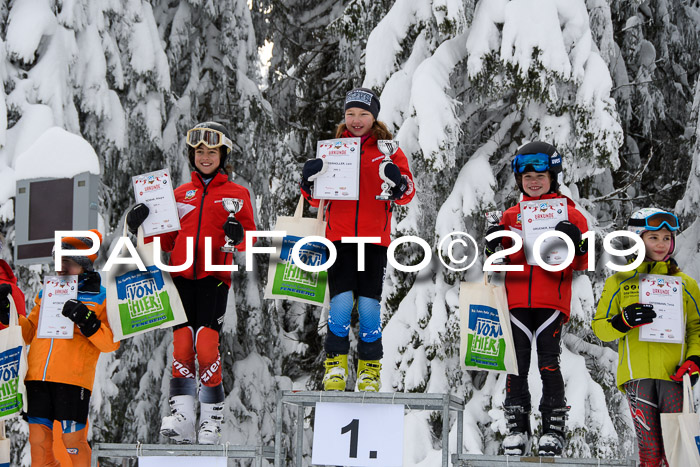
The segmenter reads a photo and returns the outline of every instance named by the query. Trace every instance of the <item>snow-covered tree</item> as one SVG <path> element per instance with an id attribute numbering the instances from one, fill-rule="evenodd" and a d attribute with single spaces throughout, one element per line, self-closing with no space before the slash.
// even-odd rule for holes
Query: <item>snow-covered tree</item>
<path id="1" fill-rule="evenodd" d="M 619 149 L 624 139 L 611 89 L 613 81 L 592 37 L 584 1 L 479 1 L 472 9 L 470 4 L 434 2 L 397 2 L 368 39 L 366 85 L 382 88 L 382 118 L 390 122 L 398 131 L 401 147 L 409 154 L 418 182 L 417 200 L 399 214 L 398 234 L 415 234 L 431 240 L 435 247 L 449 232 L 464 231 L 480 238 L 484 228 L 483 212 L 512 205 L 517 199 L 509 163 L 518 145 L 535 139 L 553 143 L 564 156 L 564 192 L 588 209 L 591 221 L 598 208 L 585 199 L 603 193 L 607 187 L 593 183 L 619 167 Z M 475 435 L 464 443 L 472 451 L 495 453 L 505 426 L 501 409 L 505 378 L 474 381 L 475 374 L 461 371 L 458 361 L 458 283 L 461 275 L 449 271 L 434 260 L 431 269 L 412 278 L 394 271 L 389 280 L 392 286 L 386 301 L 389 317 L 385 332 L 387 353 L 383 375 L 397 390 L 455 393 L 473 399 L 478 411 L 489 411 L 467 421 L 466 432 Z M 586 369 L 586 355 L 601 353 L 581 345 L 595 305 L 590 281 L 576 281 L 574 307 L 581 312 L 573 317 L 563 355 L 568 401 L 576 410 L 571 411 L 569 455 L 610 457 L 617 454 L 618 438 L 607 412 L 599 410 L 607 395 Z M 479 280 L 475 267 L 464 278 Z M 606 366 L 602 376 L 609 377 L 614 368 Z M 406 260 L 415 260 L 415 254 L 408 254 Z"/>
<path id="2" fill-rule="evenodd" d="M 465 231 L 480 241 L 485 228 L 483 212 L 512 206 L 519 199 L 509 164 L 518 145 L 536 138 L 554 143 L 564 156 L 563 193 L 575 199 L 600 235 L 622 227 L 630 211 L 649 204 L 677 211 L 687 229 L 678 239 L 681 268 L 699 278 L 700 227 L 695 214 L 700 207 L 700 87 L 698 76 L 700 4 L 683 0 L 320 0 L 16 0 L 0 4 L 0 229 L 11 248 L 14 238 L 15 161 L 45 129 L 57 125 L 90 141 L 99 156 L 104 184 L 100 201 L 100 227 L 105 234 L 104 254 L 122 230 L 124 213 L 132 202 L 131 176 L 168 165 L 180 182 L 190 178 L 183 135 L 197 121 L 217 119 L 229 127 L 236 145 L 231 158 L 235 181 L 249 188 L 260 230 L 272 228 L 278 215 L 290 215 L 299 198 L 298 184 L 301 165 L 315 154 L 316 141 L 331 137 L 342 116 L 344 92 L 361 84 L 382 94 L 380 119 L 387 123 L 408 156 L 417 184 L 417 197 L 407 207 L 395 207 L 395 236 L 415 234 L 436 248 L 451 231 Z M 479 260 L 467 273 L 448 271 L 434 254 L 431 264 L 417 275 L 388 269 L 384 299 L 384 389 L 412 392 L 449 392 L 467 399 L 464 448 L 472 452 L 496 453 L 505 428 L 502 410 L 505 377 L 463 370 L 458 362 L 458 287 L 460 280 L 481 280 Z M 226 408 L 225 438 L 233 443 L 272 444 L 275 392 L 280 389 L 320 387 L 324 314 L 320 308 L 262 299 L 268 258 L 258 255 L 250 272 L 236 273 L 221 338 Z M 597 341 L 589 326 L 607 270 L 599 268 L 575 279 L 571 318 L 563 339 L 563 369 L 571 411 L 568 455 L 614 457 L 629 455 L 634 443 L 626 402 L 615 386 L 615 348 Z M 165 330 L 127 339 L 118 352 L 100 358 L 91 411 L 92 440 L 157 442 L 160 417 L 166 413 L 172 332 Z M 439 414 L 423 413 L 409 415 L 411 446 L 406 449 L 406 463 L 429 465 L 439 449 Z M 49 265 L 16 268 L 22 288 L 30 301 Z M 15 464 L 29 465 L 26 424 L 12 424 Z M 397 251 L 397 261 L 415 265 L 424 253 L 410 243 Z M 273 46 L 266 74 L 261 73 L 259 47 Z M 530 370 L 534 398 L 539 398 L 536 368 Z M 285 410 L 285 433 L 291 432 L 292 415 Z M 244 255 L 236 255 L 236 263 L 245 269 Z M 0 254 L 11 263 L 9 247 Z"/>

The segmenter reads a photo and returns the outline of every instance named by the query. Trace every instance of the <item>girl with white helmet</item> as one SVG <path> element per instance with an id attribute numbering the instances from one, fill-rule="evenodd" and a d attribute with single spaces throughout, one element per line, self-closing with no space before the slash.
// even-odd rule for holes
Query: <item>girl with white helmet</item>
<path id="1" fill-rule="evenodd" d="M 640 466 L 657 466 L 668 465 L 665 456 L 660 424 L 660 413 L 681 412 L 683 398 L 681 382 L 685 373 L 690 374 L 692 384 L 696 382 L 700 373 L 700 291 L 695 280 L 682 272 L 671 256 L 675 249 L 675 236 L 680 224 L 674 214 L 654 208 L 645 208 L 635 212 L 628 221 L 628 229 L 641 237 L 645 247 L 644 262 L 633 271 L 619 272 L 607 279 L 592 325 L 595 334 L 603 341 L 618 340 L 619 361 L 617 375 L 617 387 L 627 395 L 638 440 Z M 682 312 L 681 317 L 685 327 L 684 337 L 681 343 L 647 341 L 640 337 L 641 328 L 653 322 L 658 314 L 653 305 L 640 303 L 640 281 L 645 280 L 649 274 L 674 277 L 682 281 Z"/>

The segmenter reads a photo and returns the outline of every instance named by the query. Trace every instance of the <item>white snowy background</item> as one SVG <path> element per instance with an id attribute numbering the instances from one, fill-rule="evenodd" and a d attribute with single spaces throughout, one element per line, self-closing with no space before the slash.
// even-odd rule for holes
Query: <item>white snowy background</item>
<path id="1" fill-rule="evenodd" d="M 564 156 L 563 192 L 575 199 L 597 233 L 597 270 L 575 277 L 571 319 L 563 334 L 562 365 L 570 411 L 567 456 L 617 458 L 633 455 L 635 441 L 625 400 L 615 386 L 616 346 L 603 344 L 591 333 L 590 322 L 608 270 L 601 249 L 602 235 L 622 227 L 631 212 L 646 205 L 676 211 L 685 224 L 676 256 L 683 270 L 700 279 L 700 226 L 695 217 L 700 204 L 700 86 L 698 82 L 700 5 L 696 0 L 209 0 L 12 0 L 0 3 L 0 231 L 13 245 L 15 181 L 26 178 L 73 175 L 87 170 L 102 175 L 99 228 L 105 233 L 104 254 L 122 230 L 123 215 L 132 203 L 131 176 L 168 166 L 182 183 L 190 177 L 183 135 L 197 121 L 218 119 L 230 128 L 236 145 L 232 163 L 235 181 L 248 187 L 255 202 L 259 229 L 271 228 L 277 215 L 289 215 L 298 199 L 299 168 L 314 153 L 315 141 L 330 137 L 341 118 L 345 91 L 360 84 L 382 93 L 380 119 L 388 124 L 410 161 L 419 191 L 411 205 L 394 209 L 395 235 L 418 235 L 435 247 L 451 231 L 465 231 L 480 239 L 484 235 L 484 212 L 513 205 L 519 197 L 508 165 L 517 146 L 534 138 L 554 143 Z M 502 409 L 505 376 L 462 370 L 458 360 L 458 281 L 479 279 L 480 263 L 465 273 L 449 272 L 434 258 L 430 266 L 417 275 L 388 270 L 383 297 L 384 325 L 383 391 L 450 393 L 466 399 L 464 450 L 473 453 L 497 454 L 506 428 Z M 273 444 L 276 390 L 320 388 L 325 313 L 320 308 L 261 299 L 267 260 L 258 258 L 252 272 L 236 274 L 221 339 L 226 405 L 224 439 L 235 444 Z M 163 330 L 124 341 L 120 350 L 100 358 L 92 402 L 90 435 L 93 442 L 165 442 L 158 434 L 160 417 L 166 413 L 172 333 Z M 441 414 L 414 411 L 406 418 L 405 465 L 434 466 L 440 462 Z M 12 422 L 13 465 L 30 465 L 26 423 Z M 49 265 L 15 268 L 29 305 Z M 294 416 L 285 408 L 284 447 L 291 448 Z M 530 373 L 534 408 L 542 392 L 534 361 Z M 407 247 L 399 253 L 404 264 L 420 262 L 422 252 Z M 457 419 L 451 419 L 450 446 L 455 449 Z M 305 435 L 306 466 L 310 461 L 310 427 Z M 12 264 L 10 247 L 0 254 Z"/>

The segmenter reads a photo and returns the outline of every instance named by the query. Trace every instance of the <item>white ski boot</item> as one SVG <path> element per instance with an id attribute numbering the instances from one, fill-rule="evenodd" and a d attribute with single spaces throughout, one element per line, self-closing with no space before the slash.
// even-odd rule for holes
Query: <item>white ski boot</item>
<path id="1" fill-rule="evenodd" d="M 529 410 L 521 406 L 509 406 L 504 407 L 508 430 L 508 434 L 504 439 L 502 445 L 504 450 L 504 454 L 510 456 L 524 456 L 528 451 L 530 447 L 531 435 L 529 415 Z"/>
<path id="2" fill-rule="evenodd" d="M 200 403 L 200 421 L 198 433 L 198 444 L 213 445 L 220 444 L 221 436 L 221 425 L 223 417 L 224 402 L 218 403 Z"/>
<path id="3" fill-rule="evenodd" d="M 193 444 L 195 441 L 195 422 L 196 418 L 194 405 L 195 405 L 194 396 L 188 395 L 171 396 L 169 400 L 172 414 L 163 418 L 160 431 L 162 435 L 170 438 L 180 444 Z"/>

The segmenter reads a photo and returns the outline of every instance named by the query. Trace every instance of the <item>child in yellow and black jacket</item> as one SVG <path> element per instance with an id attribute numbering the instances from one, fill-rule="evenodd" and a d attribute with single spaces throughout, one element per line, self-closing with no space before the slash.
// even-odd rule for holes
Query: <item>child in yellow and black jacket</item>
<path id="1" fill-rule="evenodd" d="M 667 465 L 663 445 L 660 423 L 660 413 L 671 413 L 680 412 L 682 408 L 682 376 L 688 372 L 694 385 L 700 373 L 700 292 L 696 280 L 681 272 L 671 255 L 675 248 L 675 232 L 680 227 L 676 215 L 653 208 L 645 208 L 634 213 L 628 223 L 628 229 L 641 236 L 645 246 L 645 261 L 633 271 L 619 272 L 607 279 L 592 325 L 595 334 L 603 341 L 618 340 L 619 361 L 617 375 L 617 387 L 627 395 L 638 440 L 640 466 L 654 466 Z M 672 276 L 682 279 L 683 322 L 686 328 L 682 344 L 645 341 L 640 340 L 640 327 L 652 323 L 657 314 L 652 305 L 640 303 L 640 278 L 642 274 Z"/>

